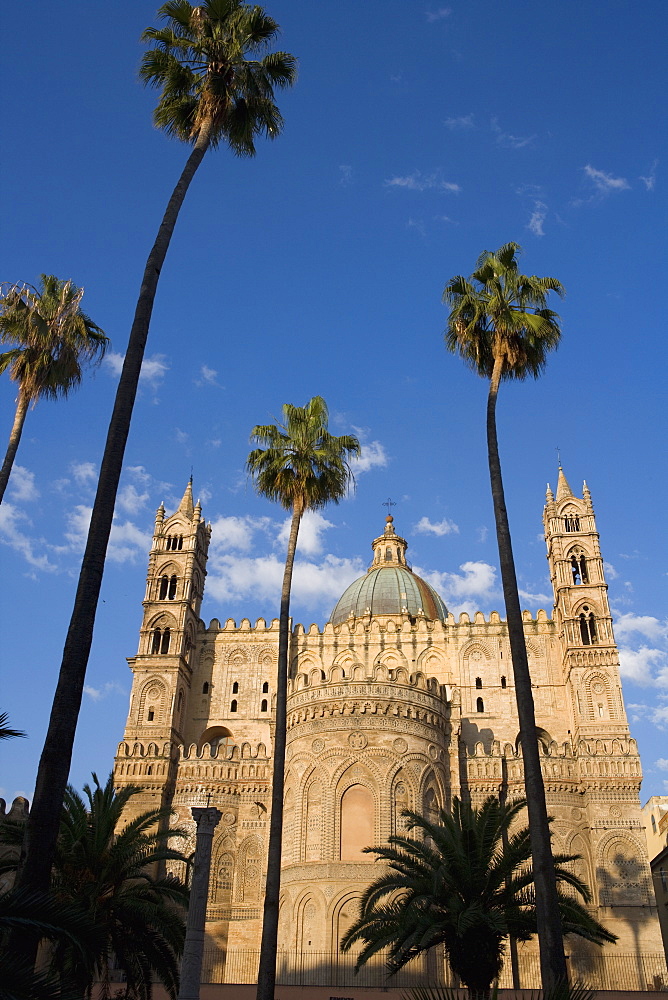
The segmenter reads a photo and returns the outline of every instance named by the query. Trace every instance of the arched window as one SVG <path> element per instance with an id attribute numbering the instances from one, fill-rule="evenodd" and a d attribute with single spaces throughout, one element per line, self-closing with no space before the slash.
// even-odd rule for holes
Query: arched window
<path id="1" fill-rule="evenodd" d="M 503 674 L 501 677 L 501 688 L 504 689 L 507 687 L 507 682 L 506 678 Z"/>
<path id="2" fill-rule="evenodd" d="M 182 707 L 183 703 L 184 694 L 182 689 L 179 693 L 177 701 L 177 711 L 180 711 Z"/>
<path id="3" fill-rule="evenodd" d="M 401 561 L 401 553 L 399 548 L 398 547 L 396 551 L 397 555 L 397 560 L 400 561 Z"/>
<path id="4" fill-rule="evenodd" d="M 232 686 L 232 693 L 236 695 L 239 691 L 239 682 L 235 681 Z"/>
<path id="5" fill-rule="evenodd" d="M 206 695 L 207 694 L 209 693 L 209 684 L 208 682 L 204 682 L 202 688 L 202 694 Z"/>
<path id="6" fill-rule="evenodd" d="M 584 606 L 579 616 L 579 623 L 582 645 L 589 645 L 597 643 L 597 632 L 595 616 L 588 606 Z"/>
<path id="7" fill-rule="evenodd" d="M 268 709 L 268 704 L 267 699 L 263 699 L 261 703 L 261 712 L 266 712 Z"/>
<path id="8" fill-rule="evenodd" d="M 170 628 L 165 628 L 162 634 L 162 638 L 161 642 L 160 651 L 161 654 L 165 654 L 169 653 L 170 643 Z"/>
<path id="9" fill-rule="evenodd" d="M 182 550 L 183 546 L 183 536 L 179 534 L 178 539 L 178 544 L 177 546 L 178 550 Z"/>
<path id="10" fill-rule="evenodd" d="M 146 774 L 149 775 L 151 775 L 153 771 L 153 767 L 152 765 L 148 765 L 146 770 Z"/>
<path id="11" fill-rule="evenodd" d="M 238 704 L 236 699 L 233 699 L 230 706 L 230 711 L 231 713 L 235 713 L 237 712 Z"/>
<path id="12" fill-rule="evenodd" d="M 151 654 L 160 654 L 161 639 L 162 633 L 160 628 L 156 628 L 153 632 L 152 636 L 151 649 Z"/>
<path id="13" fill-rule="evenodd" d="M 169 582 L 167 576 L 163 575 L 160 579 L 159 587 L 158 600 L 165 600 L 167 596 Z"/>
<path id="14" fill-rule="evenodd" d="M 368 856 L 362 853 L 365 848 L 375 843 L 374 830 L 374 802 L 372 793 L 366 786 L 359 784 L 354 784 L 347 789 L 341 798 L 340 817 L 340 860 L 366 861 Z"/>
<path id="15" fill-rule="evenodd" d="M 269 689 L 269 685 L 268 682 L 264 682 L 262 688 L 262 693 L 268 693 Z"/>
<path id="16" fill-rule="evenodd" d="M 476 702 L 476 710 L 479 714 L 484 712 L 484 705 L 483 698 L 479 697 Z"/>
<path id="17" fill-rule="evenodd" d="M 566 532 L 580 532 L 580 521 L 579 517 L 575 514 L 569 514 L 565 516 L 565 528 Z"/>
<path id="18" fill-rule="evenodd" d="M 589 583 L 588 570 L 586 560 L 584 555 L 581 555 L 579 560 L 580 570 L 581 579 L 583 584 Z"/>
<path id="19" fill-rule="evenodd" d="M 586 560 L 584 555 L 573 554 L 571 557 L 571 567 L 573 578 L 573 582 L 575 585 L 582 584 L 586 584 L 589 582 L 587 566 Z"/>
<path id="20" fill-rule="evenodd" d="M 391 548 L 387 547 L 385 551 L 385 561 L 391 561 L 392 557 L 392 553 Z"/>
<path id="21" fill-rule="evenodd" d="M 169 581 L 168 598 L 169 600 L 173 600 L 176 596 L 177 584 L 177 579 L 176 575 L 172 575 Z"/>
<path id="22" fill-rule="evenodd" d="M 147 712 L 147 721 L 152 722 L 150 721 L 154 721 L 155 717 L 154 707 L 149 707 L 148 711 Z"/>
<path id="23" fill-rule="evenodd" d="M 482 681 L 481 677 L 476 677 L 475 680 L 475 685 L 476 689 L 482 689 Z"/>

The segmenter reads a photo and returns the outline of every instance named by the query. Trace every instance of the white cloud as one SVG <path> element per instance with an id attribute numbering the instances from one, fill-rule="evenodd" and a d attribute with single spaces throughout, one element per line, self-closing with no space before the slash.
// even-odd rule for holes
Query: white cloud
<path id="1" fill-rule="evenodd" d="M 668 770 L 668 759 L 664 758 L 659 758 L 654 762 L 654 766 L 662 770 Z"/>
<path id="2" fill-rule="evenodd" d="M 7 488 L 8 494 L 12 499 L 18 502 L 27 502 L 39 498 L 40 494 L 35 485 L 35 474 L 26 468 L 15 463 L 12 469 Z"/>
<path id="3" fill-rule="evenodd" d="M 653 191 L 656 184 L 656 173 L 658 165 L 658 159 L 655 159 L 651 166 L 649 176 L 640 176 L 639 179 L 644 183 L 646 191 Z"/>
<path id="4" fill-rule="evenodd" d="M 619 177 L 615 177 L 588 164 L 583 169 L 588 178 L 593 182 L 597 190 L 601 194 L 608 194 L 614 191 L 628 190 L 630 186 L 625 178 Z"/>
<path id="5" fill-rule="evenodd" d="M 177 427 L 174 432 L 174 437 L 178 444 L 185 444 L 189 439 L 189 434 Z"/>
<path id="6" fill-rule="evenodd" d="M 617 579 L 619 575 L 614 566 L 608 562 L 604 561 L 603 565 L 606 576 L 611 580 Z"/>
<path id="7" fill-rule="evenodd" d="M 620 675 L 642 685 L 651 685 L 668 686 L 668 652 L 664 649 L 642 646 L 638 649 L 633 649 L 627 646 L 619 645 Z"/>
<path id="8" fill-rule="evenodd" d="M 519 597 L 529 606 L 534 607 L 537 605 L 544 608 L 547 606 L 551 606 L 553 602 L 553 597 L 549 595 L 539 592 L 532 592 L 519 588 L 518 591 Z"/>
<path id="9" fill-rule="evenodd" d="M 343 186 L 347 186 L 353 182 L 353 169 L 351 165 L 339 165 L 339 183 Z"/>
<path id="10" fill-rule="evenodd" d="M 425 16 L 428 23 L 433 23 L 448 18 L 452 13 L 452 8 L 446 7 L 441 7 L 434 10 L 428 11 L 425 12 Z"/>
<path id="11" fill-rule="evenodd" d="M 256 518 L 249 516 L 242 517 L 230 516 L 228 517 L 220 517 L 212 522 L 212 533 L 211 548 L 213 552 L 231 549 L 245 552 L 251 549 L 254 534 L 259 530 L 266 530 L 272 523 L 269 518 Z"/>
<path id="12" fill-rule="evenodd" d="M 96 480 L 97 476 L 96 467 L 94 463 L 90 462 L 71 463 L 70 470 L 77 484 L 82 487 L 87 486 Z"/>
<path id="13" fill-rule="evenodd" d="M 631 612 L 615 615 L 614 629 L 617 639 L 625 638 L 634 633 L 639 634 L 651 640 L 655 641 L 668 638 L 668 622 L 662 622 L 658 618 L 646 615 L 642 617 Z"/>
<path id="14" fill-rule="evenodd" d="M 160 382 L 170 367 L 162 354 L 156 354 L 149 358 L 145 358 L 142 362 L 140 373 L 140 381 L 144 381 L 155 386 Z M 105 355 L 104 361 L 113 376 L 119 377 L 121 373 L 124 361 L 124 355 L 112 351 Z"/>
<path id="15" fill-rule="evenodd" d="M 417 169 L 412 174 L 404 176 L 395 176 L 386 180 L 385 185 L 389 187 L 415 191 L 435 190 L 443 192 L 460 193 L 462 189 L 459 184 L 443 180 L 439 172 L 435 171 L 429 174 L 423 174 Z"/>
<path id="16" fill-rule="evenodd" d="M 311 556 L 320 554 L 323 549 L 322 534 L 328 529 L 334 527 L 333 523 L 328 521 L 320 512 L 307 510 L 303 515 L 300 525 L 297 544 L 297 552 L 302 554 Z M 286 548 L 289 538 L 291 523 L 291 518 L 287 518 L 283 523 L 277 538 L 278 545 Z"/>
<path id="17" fill-rule="evenodd" d="M 456 615 L 464 611 L 471 614 L 480 609 L 480 602 L 487 602 L 500 596 L 495 592 L 496 578 L 496 568 L 482 561 L 468 561 L 460 565 L 461 574 L 446 572 L 430 571 L 415 567 L 415 572 L 429 583 L 441 595 L 449 609 Z"/>
<path id="18" fill-rule="evenodd" d="M 486 542 L 488 536 L 489 530 L 487 526 L 481 526 L 477 531 L 477 541 L 482 544 Z M 542 535 L 541 538 L 542 541 Z"/>
<path id="19" fill-rule="evenodd" d="M 131 514 L 145 507 L 150 497 L 148 490 L 140 493 L 133 484 L 127 484 L 120 489 L 117 496 L 116 505 L 127 513 Z"/>
<path id="20" fill-rule="evenodd" d="M 529 136 L 519 136 L 503 131 L 498 121 L 498 117 L 493 117 L 490 122 L 490 128 L 496 135 L 496 143 L 507 148 L 520 149 L 532 144 L 536 137 L 536 133 Z"/>
<path id="21" fill-rule="evenodd" d="M 475 127 L 473 113 L 466 116 L 450 117 L 444 119 L 443 124 L 448 128 L 454 130 L 463 130 L 474 129 Z"/>
<path id="22" fill-rule="evenodd" d="M 41 571 L 52 572 L 56 571 L 58 567 L 51 563 L 46 555 L 37 555 L 36 550 L 37 546 L 45 546 L 44 539 L 32 539 L 22 530 L 21 522 L 30 523 L 25 514 L 19 511 L 10 503 L 5 501 L 0 507 L 0 541 L 21 555 L 29 565 Z"/>
<path id="23" fill-rule="evenodd" d="M 199 377 L 194 380 L 197 386 L 201 386 L 205 384 L 217 386 L 219 385 L 217 380 L 218 372 L 204 363 L 200 368 Z"/>
<path id="24" fill-rule="evenodd" d="M 131 521 L 120 522 L 113 520 L 107 552 L 107 559 L 117 563 L 134 562 L 145 558 L 146 552 L 150 549 L 152 538 L 151 534 L 140 529 Z M 67 519 L 69 528 L 65 533 L 69 549 L 75 552 L 82 552 L 85 546 L 92 511 L 91 507 L 84 505 L 78 505 L 69 512 Z"/>
<path id="25" fill-rule="evenodd" d="M 548 209 L 547 205 L 541 201 L 535 201 L 533 211 L 526 227 L 536 236 L 545 236 L 543 225 L 545 221 Z"/>
<path id="26" fill-rule="evenodd" d="M 426 228 L 423 220 L 409 217 L 407 224 L 406 224 L 408 229 L 414 229 L 419 232 L 422 237 L 426 237 Z"/>
<path id="27" fill-rule="evenodd" d="M 380 468 L 385 467 L 388 463 L 388 457 L 384 447 L 378 440 L 361 444 L 361 452 L 359 457 L 352 459 L 350 463 L 351 470 L 355 476 L 369 471 L 373 468 Z M 359 433 L 357 428 L 355 431 Z"/>
<path id="28" fill-rule="evenodd" d="M 111 693 L 120 694 L 126 696 L 127 690 L 116 682 L 107 682 L 100 688 L 96 688 L 91 685 L 84 685 L 84 693 L 90 697 L 93 701 L 97 702 L 104 699 Z"/>
<path id="29" fill-rule="evenodd" d="M 431 534 L 442 536 L 454 533 L 459 533 L 459 528 L 457 524 L 445 518 L 439 522 L 432 522 L 427 516 L 423 516 L 412 529 L 417 533 Z"/>

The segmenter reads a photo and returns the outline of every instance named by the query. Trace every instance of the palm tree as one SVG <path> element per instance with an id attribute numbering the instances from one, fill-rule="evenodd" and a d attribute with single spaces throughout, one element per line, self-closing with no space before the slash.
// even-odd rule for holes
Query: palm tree
<path id="1" fill-rule="evenodd" d="M 8 721 L 8 713 L 2 712 L 0 715 L 0 740 L 25 737 L 26 733 L 22 731 L 12 729 L 7 725 Z"/>
<path id="2" fill-rule="evenodd" d="M 142 37 L 156 46 L 145 53 L 140 73 L 143 81 L 162 90 L 154 116 L 156 126 L 194 147 L 170 198 L 154 244 L 148 256 L 109 427 L 73 609 L 36 784 L 27 833 L 27 848 L 20 884 L 39 890 L 48 886 L 58 830 L 58 820 L 66 786 L 117 491 L 158 280 L 186 191 L 208 148 L 224 141 L 237 156 L 254 156 L 256 137 L 263 135 L 273 139 L 280 134 L 283 122 L 274 100 L 274 88 L 288 88 L 296 79 L 296 59 L 283 51 L 263 54 L 279 30 L 276 23 L 261 7 L 247 5 L 238 0 L 206 0 L 196 8 L 184 0 L 169 0 L 158 11 L 167 24 L 160 29 L 148 28 Z"/>
<path id="3" fill-rule="evenodd" d="M 461 978 L 472 996 L 488 996 L 492 982 L 500 975 L 505 942 L 509 935 L 526 942 L 536 933 L 537 921 L 529 828 L 524 827 L 511 832 L 511 825 L 526 803 L 524 799 L 506 805 L 492 795 L 478 808 L 454 797 L 452 813 L 442 810 L 437 821 L 431 822 L 415 812 L 406 812 L 408 829 L 417 831 L 418 837 L 391 835 L 388 846 L 365 848 L 390 868 L 367 888 L 361 900 L 359 918 L 342 939 L 342 949 L 349 950 L 355 942 L 364 942 L 356 963 L 357 969 L 380 950 L 389 949 L 388 968 L 392 975 L 418 955 L 439 944 L 444 944 L 452 971 Z M 595 943 L 614 942 L 617 938 L 598 923 L 576 897 L 577 893 L 588 903 L 591 898 L 587 885 L 566 867 L 576 855 L 556 855 L 555 876 L 568 890 L 559 890 L 557 916 L 561 934 L 573 933 Z"/>
<path id="4" fill-rule="evenodd" d="M 101 360 L 109 341 L 100 328 L 79 307 L 84 292 L 69 281 L 62 281 L 54 276 L 42 274 L 39 291 L 26 286 L 12 285 L 0 297 L 0 343 L 14 345 L 0 355 L 0 374 L 6 371 L 18 387 L 16 410 L 5 458 L 0 471 L 0 503 L 3 498 L 19 444 L 29 406 L 41 398 L 54 399 L 65 396 L 82 382 L 82 364 Z"/>
<path id="5" fill-rule="evenodd" d="M 330 503 L 337 503 L 345 496 L 354 481 L 348 460 L 360 454 L 360 444 L 356 437 L 348 435 L 335 437 L 328 432 L 328 410 L 324 400 L 316 395 L 303 407 L 284 404 L 282 424 L 255 426 L 250 441 L 262 446 L 255 449 L 248 456 L 247 469 L 254 478 L 257 492 L 291 510 L 291 522 L 281 594 L 274 740 L 271 815 L 257 1000 L 273 1000 L 276 962 L 282 833 L 286 730 L 286 707 L 290 618 L 289 613 L 292 573 L 300 523 L 305 512 L 322 508 Z"/>
<path id="6" fill-rule="evenodd" d="M 520 603 L 500 465 L 495 415 L 499 385 L 504 380 L 537 377 L 545 367 L 547 353 L 557 347 L 560 339 L 559 316 L 545 305 L 550 291 L 563 297 L 564 289 L 555 278 L 523 275 L 518 270 L 519 244 L 510 242 L 495 252 L 485 252 L 479 257 L 476 269 L 470 277 L 456 276 L 444 287 L 443 300 L 451 307 L 445 339 L 448 350 L 460 355 L 477 374 L 488 379 L 487 426 L 488 457 L 503 589 L 512 659 L 524 765 L 524 776 L 536 889 L 538 932 L 543 986 L 547 988 L 566 980 L 567 975 L 557 903 L 556 881 L 536 732 L 534 706 Z"/>
<path id="7" fill-rule="evenodd" d="M 94 981 L 109 991 L 111 957 L 124 974 L 129 992 L 139 1000 L 150 1000 L 151 981 L 156 978 L 174 999 L 178 989 L 178 960 L 183 947 L 188 890 L 177 878 L 155 874 L 168 861 L 186 865 L 187 857 L 169 846 L 169 839 L 186 835 L 182 829 L 165 828 L 170 809 L 149 809 L 122 827 L 123 815 L 130 799 L 143 789 L 131 784 L 116 792 L 111 774 L 103 787 L 93 773 L 93 786 L 85 785 L 83 797 L 68 785 L 62 810 L 49 894 L 35 894 L 47 903 L 43 915 L 54 913 L 46 927 L 24 920 L 21 926 L 54 937 L 61 927 L 53 953 L 53 971 L 59 974 L 62 982 L 77 986 L 79 997 L 89 996 Z M 1 839 L 10 846 L 20 845 L 24 824 L 4 822 Z M 17 861 L 7 857 L 0 862 L 0 872 L 10 871 Z"/>

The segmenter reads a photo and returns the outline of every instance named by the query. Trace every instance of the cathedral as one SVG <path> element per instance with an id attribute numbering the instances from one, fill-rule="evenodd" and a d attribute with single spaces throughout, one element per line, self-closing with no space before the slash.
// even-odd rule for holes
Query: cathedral
<path id="1" fill-rule="evenodd" d="M 433 816 L 456 795 L 478 803 L 490 795 L 523 796 L 523 768 L 507 628 L 499 613 L 452 616 L 436 591 L 412 571 L 406 557 L 407 544 L 388 515 L 373 544 L 368 572 L 347 588 L 324 626 L 294 624 L 290 638 L 284 830 L 279 948 L 306 967 L 338 962 L 340 938 L 356 917 L 361 891 L 380 871 L 363 847 L 379 844 L 403 828 L 405 808 Z M 157 805 L 170 806 L 174 822 L 192 831 L 184 853 L 195 849 L 191 806 L 213 805 L 223 814 L 214 836 L 207 918 L 208 981 L 246 982 L 232 966 L 241 954 L 256 955 L 260 941 L 272 768 L 273 716 L 279 621 L 213 620 L 207 626 L 200 618 L 210 532 L 189 484 L 175 514 L 158 508 L 149 560 L 138 653 L 128 660 L 133 676 L 129 715 L 115 764 L 115 784 L 134 783 L 144 788 L 131 802 L 136 813 Z M 543 519 L 554 605 L 552 611 L 523 612 L 554 850 L 581 856 L 574 866 L 592 889 L 592 912 L 620 941 L 603 949 L 603 955 L 658 955 L 662 948 L 639 803 L 641 768 L 636 744 L 629 734 L 594 509 L 587 485 L 577 497 L 559 468 L 556 494 L 548 487 Z M 567 953 L 583 962 L 599 950 L 578 939 L 567 941 Z"/>

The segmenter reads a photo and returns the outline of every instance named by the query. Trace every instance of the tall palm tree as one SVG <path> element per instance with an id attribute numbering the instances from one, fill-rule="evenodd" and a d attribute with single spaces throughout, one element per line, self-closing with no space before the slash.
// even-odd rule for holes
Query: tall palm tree
<path id="1" fill-rule="evenodd" d="M 417 832 L 417 836 L 391 835 L 388 846 L 365 848 L 389 867 L 367 888 L 361 900 L 359 918 L 342 939 L 342 948 L 347 951 L 355 942 L 364 942 L 356 963 L 357 969 L 380 950 L 389 949 L 388 970 L 395 973 L 419 954 L 439 944 L 444 944 L 452 971 L 457 974 L 473 996 L 488 996 L 492 982 L 500 975 L 505 942 L 510 935 L 526 942 L 537 932 L 536 909 L 529 828 L 510 829 L 525 804 L 525 799 L 505 805 L 492 795 L 478 808 L 455 797 L 451 814 L 444 809 L 433 823 L 417 813 L 407 811 L 408 829 Z M 587 885 L 566 867 L 577 855 L 557 855 L 555 869 L 557 880 L 569 889 L 559 891 L 557 914 L 561 934 L 572 933 L 596 943 L 613 942 L 617 939 L 592 917 L 575 895 L 590 903 L 591 896 Z"/>
<path id="2" fill-rule="evenodd" d="M 348 461 L 360 454 L 360 443 L 354 435 L 332 436 L 328 430 L 328 410 L 323 398 L 316 396 L 303 407 L 284 404 L 282 424 L 255 426 L 250 442 L 261 445 L 248 455 L 247 469 L 254 478 L 257 492 L 291 510 L 291 523 L 281 592 L 271 812 L 261 950 L 258 980 L 257 1000 L 273 1000 L 276 962 L 283 812 L 286 728 L 286 709 L 291 583 L 300 522 L 306 511 L 320 509 L 330 503 L 339 503 L 354 481 Z"/>
<path id="3" fill-rule="evenodd" d="M 207 150 L 225 141 L 237 156 L 254 156 L 257 136 L 279 136 L 283 122 L 274 98 L 274 89 L 289 87 L 296 79 L 296 59 L 288 53 L 265 51 L 280 29 L 260 6 L 250 6 L 238 0 L 206 0 L 197 7 L 183 0 L 170 0 L 159 9 L 166 26 L 146 29 L 143 39 L 155 45 L 145 53 L 140 74 L 145 83 L 162 89 L 154 117 L 156 126 L 193 147 L 170 198 L 154 244 L 148 256 L 109 427 L 73 609 L 36 784 L 27 833 L 27 847 L 20 884 L 43 890 L 48 885 L 58 830 L 58 820 L 66 786 L 117 491 L 158 280 L 185 194 Z"/>
<path id="4" fill-rule="evenodd" d="M 456 276 L 445 287 L 442 300 L 451 307 L 445 339 L 447 348 L 460 356 L 481 377 L 489 379 L 487 410 L 487 438 L 489 467 L 502 581 L 512 659 L 524 765 L 524 776 L 535 878 L 542 982 L 545 989 L 566 980 L 567 975 L 557 903 L 556 882 L 536 731 L 533 696 L 499 456 L 496 422 L 496 406 L 500 382 L 513 379 L 537 378 L 545 367 L 547 354 L 558 346 L 560 335 L 559 316 L 546 306 L 550 291 L 563 297 L 564 287 L 554 278 L 523 275 L 518 268 L 519 244 L 510 242 L 495 252 L 485 252 L 479 257 L 476 269 L 470 277 Z"/>
<path id="5" fill-rule="evenodd" d="M 3 498 L 19 444 L 28 408 L 39 399 L 55 399 L 66 396 L 82 382 L 82 367 L 86 362 L 101 361 L 109 341 L 100 328 L 79 307 L 84 292 L 70 281 L 63 281 L 52 275 L 42 274 L 40 281 L 40 290 L 32 289 L 24 285 L 11 285 L 0 297 L 0 343 L 12 345 L 10 349 L 0 354 L 0 374 L 6 371 L 18 387 L 15 416 L 4 461 L 0 470 L 0 503 Z"/>

